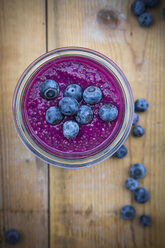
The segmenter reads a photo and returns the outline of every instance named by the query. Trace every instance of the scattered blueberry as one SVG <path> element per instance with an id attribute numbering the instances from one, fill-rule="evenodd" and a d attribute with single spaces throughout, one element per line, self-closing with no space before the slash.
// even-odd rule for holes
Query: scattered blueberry
<path id="1" fill-rule="evenodd" d="M 125 186 L 126 184 L 126 188 L 132 191 L 136 190 L 138 187 L 138 181 L 136 179 L 132 178 L 128 178 L 126 181 Z"/>
<path id="2" fill-rule="evenodd" d="M 137 16 L 142 14 L 143 12 L 144 14 L 145 8 L 145 3 L 143 1 L 137 0 L 138 1 L 134 1 L 131 5 L 131 11 L 133 15 Z"/>
<path id="3" fill-rule="evenodd" d="M 139 119 L 140 119 L 138 114 L 136 113 L 134 113 L 133 120 L 132 126 L 133 125 L 137 125 L 139 123 Z"/>
<path id="4" fill-rule="evenodd" d="M 60 111 L 58 107 L 54 106 L 50 107 L 46 112 L 46 113 L 45 117 L 47 122 L 51 124 L 57 124 L 61 122 L 63 118 L 63 116 Z"/>
<path id="5" fill-rule="evenodd" d="M 153 22 L 153 18 L 151 14 L 147 12 L 144 13 L 139 16 L 139 24 L 144 27 L 146 27 L 150 26 Z"/>
<path id="6" fill-rule="evenodd" d="M 135 209 L 130 205 L 126 205 L 121 208 L 120 213 L 123 219 L 126 220 L 131 220 L 135 217 L 136 213 Z"/>
<path id="7" fill-rule="evenodd" d="M 75 117 L 77 122 L 81 123 L 82 124 L 86 124 L 90 122 L 93 118 L 93 113 L 92 109 L 88 106 L 84 105 L 81 105 L 79 109 L 76 116 Z"/>
<path id="8" fill-rule="evenodd" d="M 157 4 L 158 6 L 159 0 L 144 0 L 144 2 L 147 8 L 148 7 L 155 7 Z"/>
<path id="9" fill-rule="evenodd" d="M 128 151 L 125 145 L 122 145 L 114 154 L 115 157 L 119 158 L 123 158 L 127 155 Z"/>
<path id="10" fill-rule="evenodd" d="M 82 89 L 79 85 L 75 84 L 71 84 L 65 89 L 64 94 L 64 96 L 67 97 L 71 97 L 75 98 L 78 102 L 82 100 L 82 97 L 83 93 Z"/>
<path id="11" fill-rule="evenodd" d="M 79 107 L 77 100 L 74 98 L 69 97 L 65 97 L 61 99 L 59 103 L 59 107 L 61 112 L 62 112 L 62 114 L 69 116 L 77 114 Z"/>
<path id="12" fill-rule="evenodd" d="M 79 131 L 79 125 L 74 121 L 66 121 L 63 125 L 63 135 L 67 138 L 74 138 L 78 135 Z"/>
<path id="13" fill-rule="evenodd" d="M 165 9 L 164 7 L 162 11 L 163 17 L 165 20 Z"/>
<path id="14" fill-rule="evenodd" d="M 117 107 L 111 104 L 106 104 L 104 105 L 100 108 L 99 113 L 100 118 L 104 121 L 113 121 L 118 115 L 118 111 Z"/>
<path id="15" fill-rule="evenodd" d="M 13 229 L 10 230 L 5 233 L 5 241 L 9 244 L 13 244 L 13 245 L 17 243 L 19 241 L 20 237 L 20 235 L 18 231 Z"/>
<path id="16" fill-rule="evenodd" d="M 152 219 L 150 215 L 146 214 L 145 214 L 141 216 L 140 219 L 140 223 L 144 226 L 151 226 L 152 222 Z"/>
<path id="17" fill-rule="evenodd" d="M 86 103 L 91 104 L 95 104 L 99 102 L 100 102 L 100 101 L 102 98 L 102 93 L 100 89 L 101 88 L 99 88 L 95 86 L 90 86 L 84 90 L 83 94 L 83 98 Z"/>
<path id="18" fill-rule="evenodd" d="M 143 136 L 145 132 L 143 127 L 139 125 L 137 127 L 136 125 L 133 129 L 133 135 L 137 137 L 139 137 Z"/>
<path id="19" fill-rule="evenodd" d="M 135 179 L 143 178 L 146 174 L 146 169 L 144 165 L 139 163 L 135 163 L 137 164 L 133 164 L 130 168 L 130 176 L 134 178 Z"/>
<path id="20" fill-rule="evenodd" d="M 47 99 L 48 100 L 54 99 L 59 93 L 59 85 L 53 80 L 49 79 L 45 81 L 40 85 L 40 92 L 41 96 Z"/>
<path id="21" fill-rule="evenodd" d="M 134 192 L 134 198 L 136 202 L 140 203 L 144 203 L 148 201 L 150 196 L 148 190 L 144 188 L 137 188 Z"/>
<path id="22" fill-rule="evenodd" d="M 147 100 L 144 99 L 144 98 L 140 98 L 136 100 L 135 103 L 135 111 L 140 112 L 145 112 L 148 108 L 149 105 L 148 104 Z"/>

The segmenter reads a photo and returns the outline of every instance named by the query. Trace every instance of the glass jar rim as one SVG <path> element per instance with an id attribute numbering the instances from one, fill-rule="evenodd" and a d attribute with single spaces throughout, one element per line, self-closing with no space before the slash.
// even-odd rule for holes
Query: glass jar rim
<path id="1" fill-rule="evenodd" d="M 91 49 L 80 47 L 65 47 L 61 48 L 55 49 L 42 55 L 30 64 L 21 76 L 16 86 L 13 98 L 13 102 L 12 106 L 14 123 L 18 134 L 21 139 L 27 148 L 43 161 L 58 167 L 65 168 L 82 168 L 91 166 L 97 164 L 110 157 L 114 154 L 125 141 L 130 131 L 132 124 L 134 109 L 134 104 L 133 95 L 129 84 L 124 74 L 118 66 L 114 62 L 104 55 Z M 119 132 L 114 141 L 110 144 L 103 150 L 99 152 L 99 153 L 89 157 L 81 159 L 65 159 L 53 156 L 53 155 L 48 153 L 39 147 L 29 136 L 22 124 L 22 118 L 20 108 L 21 102 L 22 92 L 26 84 L 28 78 L 35 72 L 45 63 L 52 59 L 66 55 L 73 56 L 71 55 L 89 57 L 87 58 L 93 59 L 101 64 L 110 70 L 117 78 L 123 93 L 126 107 L 125 110 L 125 115 L 122 126 Z"/>

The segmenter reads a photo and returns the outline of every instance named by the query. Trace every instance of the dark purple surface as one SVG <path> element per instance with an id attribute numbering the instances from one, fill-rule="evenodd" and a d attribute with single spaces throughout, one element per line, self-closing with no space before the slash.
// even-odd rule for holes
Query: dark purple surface
<path id="1" fill-rule="evenodd" d="M 38 71 L 34 75 L 28 83 L 23 96 L 22 112 L 25 125 L 29 131 L 30 136 L 42 147 L 46 147 L 56 152 L 65 153 L 72 153 L 77 154 L 89 152 L 103 145 L 103 143 L 110 142 L 115 138 L 122 124 L 125 108 L 123 96 L 116 78 L 106 69 L 98 63 L 86 58 L 74 57 L 62 57 L 64 58 L 57 59 L 46 64 Z M 72 139 L 68 139 L 63 136 L 62 129 L 63 123 L 68 120 L 75 120 L 75 117 L 66 116 L 60 124 L 54 125 L 48 124 L 45 119 L 45 111 L 51 106 L 58 106 L 58 104 L 63 95 L 65 89 L 68 85 L 74 83 L 79 84 L 83 90 L 89 86 L 94 85 L 100 87 L 104 98 L 96 105 L 90 105 L 94 114 L 93 120 L 88 124 L 80 124 L 80 131 L 76 138 Z M 52 100 L 46 100 L 40 96 L 39 89 L 40 84 L 47 79 L 53 79 L 59 84 L 60 92 L 57 98 Z M 98 113 L 101 106 L 109 103 L 114 104 L 118 109 L 119 113 L 117 118 L 111 122 L 105 122 L 101 120 Z M 82 100 L 79 104 L 80 106 L 86 103 Z"/>

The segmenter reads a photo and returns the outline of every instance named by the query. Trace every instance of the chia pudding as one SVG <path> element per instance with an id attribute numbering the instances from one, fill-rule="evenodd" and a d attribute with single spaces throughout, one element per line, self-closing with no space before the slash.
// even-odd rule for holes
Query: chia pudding
<path id="1" fill-rule="evenodd" d="M 89 156 L 94 155 L 107 147 L 117 136 L 122 126 L 125 113 L 125 103 L 123 93 L 117 79 L 112 72 L 95 60 L 81 56 L 71 55 L 69 56 L 62 56 L 51 60 L 42 65 L 30 78 L 25 88 L 22 96 L 21 111 L 23 124 L 28 131 L 30 138 L 42 149 L 54 156 L 70 159 L 85 158 Z M 58 124 L 52 125 L 47 122 L 45 118 L 45 114 L 48 108 L 52 106 L 58 106 L 60 101 L 64 96 L 64 91 L 69 84 L 79 84 L 83 90 L 90 86 L 98 86 L 102 92 L 102 98 L 99 103 L 92 105 L 85 103 L 83 99 L 79 102 L 79 106 L 83 105 L 87 105 L 91 107 L 93 111 L 93 118 L 91 122 L 87 124 L 79 124 L 79 134 L 73 139 L 69 139 L 63 136 L 63 123 L 70 120 L 76 121 L 75 116 L 64 116 L 63 120 Z M 41 84 L 47 79 L 52 79 L 58 83 L 60 90 L 59 94 L 55 99 L 49 100 L 42 97 L 39 90 Z M 112 121 L 103 121 L 99 116 L 99 108 L 105 104 L 112 104 L 116 106 L 118 111 L 118 115 L 116 119 Z"/>

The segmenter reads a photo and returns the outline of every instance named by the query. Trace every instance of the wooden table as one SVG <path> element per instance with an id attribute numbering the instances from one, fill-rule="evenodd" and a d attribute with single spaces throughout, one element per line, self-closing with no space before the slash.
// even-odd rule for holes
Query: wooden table
<path id="1" fill-rule="evenodd" d="M 154 17 L 154 25 L 149 28 L 141 28 L 137 22 L 137 18 L 133 17 L 130 12 L 131 1 L 74 0 L 0 0 L 1 35 L 0 42 L 0 81 L 1 85 L 0 96 L 0 152 L 0 159 L 1 163 L 0 172 L 0 248 L 12 247 L 4 242 L 4 232 L 12 228 L 20 231 L 21 239 L 14 247 L 21 248 L 121 248 L 144 248 L 165 248 L 165 167 L 164 163 L 165 155 L 165 130 L 164 126 L 165 118 L 164 106 L 165 102 L 165 21 L 162 17 L 163 2 L 156 8 L 151 11 Z M 149 109 L 146 113 L 140 114 L 140 124 L 145 127 L 146 133 L 142 138 L 137 139 L 130 136 L 126 142 L 129 153 L 126 158 L 119 160 L 111 158 L 96 166 L 89 168 L 77 170 L 66 170 L 47 165 L 36 158 L 26 149 L 17 136 L 12 119 L 12 95 L 17 82 L 22 72 L 35 58 L 49 50 L 64 46 L 81 46 L 94 49 L 106 55 L 116 62 L 126 75 L 131 85 L 135 98 L 144 97 L 149 101 Z M 137 162 L 145 164 L 147 169 L 147 176 L 140 180 L 140 186 L 148 188 L 151 196 L 149 202 L 141 205 L 136 203 L 128 190 L 126 190 L 124 184 L 127 177 L 130 165 Z M 120 208 L 126 204 L 131 204 L 137 209 L 137 217 L 132 221 L 123 221 L 119 214 Z M 143 213 L 150 213 L 153 219 L 153 227 L 143 228 L 139 223 L 139 216 Z M 111 11 L 98 18 L 98 12 L 105 8 Z"/>

